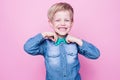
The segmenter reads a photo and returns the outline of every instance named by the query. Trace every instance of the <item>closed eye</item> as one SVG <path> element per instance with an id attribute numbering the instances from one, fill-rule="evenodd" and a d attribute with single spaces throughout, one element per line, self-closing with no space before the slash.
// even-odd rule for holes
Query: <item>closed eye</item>
<path id="1" fill-rule="evenodd" d="M 61 20 L 56 20 L 54 21 L 59 22 Z"/>
<path id="2" fill-rule="evenodd" d="M 65 20 L 66 22 L 70 22 L 70 20 Z"/>

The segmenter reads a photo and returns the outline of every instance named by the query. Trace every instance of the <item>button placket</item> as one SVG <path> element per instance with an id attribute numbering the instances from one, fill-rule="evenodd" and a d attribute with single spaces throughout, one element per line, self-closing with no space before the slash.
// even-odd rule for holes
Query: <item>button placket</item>
<path id="1" fill-rule="evenodd" d="M 65 80 L 67 76 L 67 70 L 66 72 L 67 68 L 66 56 L 65 52 L 66 52 L 64 48 L 63 44 L 60 44 L 60 49 L 62 56 L 62 61 L 61 59 L 62 63 L 63 75 L 63 80 Z"/>

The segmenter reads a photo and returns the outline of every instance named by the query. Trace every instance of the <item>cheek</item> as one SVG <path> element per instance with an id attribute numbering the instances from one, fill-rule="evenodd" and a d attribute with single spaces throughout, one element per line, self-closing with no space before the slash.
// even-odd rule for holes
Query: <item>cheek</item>
<path id="1" fill-rule="evenodd" d="M 69 32 L 71 30 L 72 26 L 72 24 L 69 28 Z"/>
<path id="2" fill-rule="evenodd" d="M 66 23 L 68 25 L 66 26 L 72 27 L 72 23 L 70 22 Z"/>
<path id="3" fill-rule="evenodd" d="M 71 29 L 71 26 L 68 30 L 68 33 Z"/>
<path id="4" fill-rule="evenodd" d="M 72 27 L 72 25 L 68 25 L 68 28 L 71 29 Z"/>
<path id="5" fill-rule="evenodd" d="M 59 26 L 59 23 L 56 22 L 52 25 L 55 27 Z"/>

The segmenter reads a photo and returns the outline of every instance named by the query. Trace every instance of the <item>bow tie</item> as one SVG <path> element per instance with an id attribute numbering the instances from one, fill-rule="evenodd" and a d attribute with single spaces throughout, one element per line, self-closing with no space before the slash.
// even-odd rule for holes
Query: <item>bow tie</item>
<path id="1" fill-rule="evenodd" d="M 66 38 L 58 38 L 55 44 L 56 46 L 62 43 L 67 43 L 65 39 Z"/>

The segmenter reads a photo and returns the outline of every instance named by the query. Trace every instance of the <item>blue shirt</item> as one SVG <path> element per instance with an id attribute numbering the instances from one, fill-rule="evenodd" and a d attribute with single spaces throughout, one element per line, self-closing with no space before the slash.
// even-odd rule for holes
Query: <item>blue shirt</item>
<path id="1" fill-rule="evenodd" d="M 31 38 L 26 42 L 24 46 L 24 50 L 28 53 L 32 55 L 43 55 L 45 59 L 46 71 L 46 80 L 81 80 L 80 74 L 79 73 L 80 65 L 78 57 L 78 53 L 88 58 L 92 59 L 96 59 L 100 56 L 100 52 L 99 51 L 95 46 L 90 43 L 86 42 L 87 41 L 81 40 L 83 41 L 83 45 L 81 46 L 77 45 L 79 44 L 73 43 L 61 43 L 61 44 L 56 46 L 54 42 L 52 40 L 48 39 L 44 39 L 42 35 L 41 34 L 37 34 L 37 35 Z"/>

